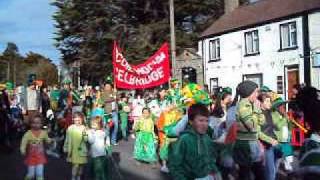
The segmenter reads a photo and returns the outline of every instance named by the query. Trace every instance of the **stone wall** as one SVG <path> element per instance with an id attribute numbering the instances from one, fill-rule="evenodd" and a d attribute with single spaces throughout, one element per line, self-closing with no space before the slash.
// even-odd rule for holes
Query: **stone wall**
<path id="1" fill-rule="evenodd" d="M 202 58 L 194 52 L 196 51 L 192 49 L 187 49 L 183 51 L 183 53 L 178 56 L 177 57 L 175 72 L 174 77 L 182 82 L 182 69 L 186 67 L 190 67 L 196 69 L 197 83 L 198 84 L 202 86 L 203 86 L 203 71 Z"/>

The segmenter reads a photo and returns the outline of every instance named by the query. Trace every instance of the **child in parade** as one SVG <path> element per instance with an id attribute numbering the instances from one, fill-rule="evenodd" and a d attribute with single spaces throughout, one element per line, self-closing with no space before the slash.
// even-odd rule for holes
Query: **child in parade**
<path id="1" fill-rule="evenodd" d="M 277 129 L 272 118 L 272 106 L 271 97 L 266 93 L 261 93 L 258 97 L 258 98 L 261 103 L 261 108 L 263 113 L 265 117 L 265 124 L 261 126 L 261 131 L 265 136 L 264 140 L 262 142 L 263 146 L 264 144 L 265 152 L 265 159 L 264 157 L 265 165 L 265 179 L 268 180 L 275 180 L 276 178 L 276 174 L 277 170 L 276 167 L 277 161 L 282 155 L 277 145 L 278 145 L 277 137 L 275 133 Z"/>
<path id="2" fill-rule="evenodd" d="M 26 177 L 25 175 L 25 180 L 31 180 L 35 178 L 37 179 L 35 180 L 43 180 L 44 178 L 44 164 L 48 163 L 47 162 L 47 159 L 45 155 L 45 143 L 50 143 L 51 141 L 48 136 L 47 132 L 41 129 L 42 127 L 42 118 L 40 115 L 36 115 L 31 119 L 30 124 L 31 129 L 25 133 L 22 139 L 20 149 L 21 154 L 25 156 L 25 162 L 28 167 L 28 171 Z"/>
<path id="3" fill-rule="evenodd" d="M 90 155 L 92 159 L 93 171 L 94 179 L 97 180 L 107 180 L 107 164 L 106 159 L 107 161 L 106 154 L 108 145 L 106 135 L 103 129 L 103 118 L 103 114 L 99 115 L 97 114 L 92 118 L 91 123 L 91 129 L 87 132 L 88 138 L 88 142 L 90 145 Z"/>
<path id="4" fill-rule="evenodd" d="M 133 99 L 132 106 L 132 116 L 134 117 L 134 121 L 138 119 L 140 116 L 141 118 L 142 112 L 142 110 L 145 106 L 145 100 L 140 96 L 142 95 L 137 92 L 136 97 L 137 98 Z"/>
<path id="5" fill-rule="evenodd" d="M 183 115 L 181 111 L 177 107 L 173 105 L 169 105 L 161 114 L 156 124 L 158 132 L 159 140 L 159 156 L 161 160 L 162 166 L 160 170 L 162 171 L 160 172 L 168 173 L 169 169 L 167 168 L 168 154 L 168 149 L 170 144 L 175 141 L 176 141 L 177 137 L 178 136 L 170 134 L 169 131 L 168 127 L 175 125 L 180 120 Z"/>
<path id="6" fill-rule="evenodd" d="M 293 152 L 293 148 L 291 144 L 289 143 L 291 142 L 290 137 L 291 132 L 290 134 L 293 124 L 287 117 L 285 106 L 286 102 L 281 98 L 277 98 L 273 103 L 272 108 L 272 119 L 275 125 L 275 129 L 276 129 L 274 132 L 279 142 L 279 146 L 283 155 L 284 161 L 284 166 L 285 170 L 291 172 L 293 169 L 293 164 L 292 164 L 294 160 Z"/>
<path id="7" fill-rule="evenodd" d="M 132 111 L 131 114 L 133 121 L 132 123 L 134 124 L 136 120 L 138 120 L 139 116 L 140 118 L 142 114 L 142 110 L 145 106 L 145 101 L 142 97 L 142 93 L 140 92 L 136 92 L 135 97 L 132 102 L 131 107 Z M 136 138 L 135 137 L 134 133 L 131 134 L 132 138 Z"/>
<path id="8" fill-rule="evenodd" d="M 64 145 L 64 152 L 67 153 L 67 161 L 72 163 L 72 180 L 80 180 L 83 173 L 83 169 L 88 160 L 88 152 L 86 144 L 87 140 L 87 137 L 85 131 L 86 131 L 86 127 L 84 125 L 84 115 L 80 112 L 75 112 L 73 116 L 73 125 L 69 126 L 66 133 L 66 137 Z"/>
<path id="9" fill-rule="evenodd" d="M 232 95 L 231 88 L 223 88 L 221 92 L 219 93 L 210 117 L 209 118 L 209 125 L 213 130 L 213 139 L 218 140 L 219 138 L 223 138 L 221 139 L 225 138 L 223 137 L 226 130 L 226 122 L 227 110 L 228 106 L 232 103 Z"/>
<path id="10" fill-rule="evenodd" d="M 128 99 L 125 94 L 122 94 L 121 99 L 119 103 L 119 113 L 121 125 L 122 138 L 126 141 L 128 141 L 127 131 L 128 129 L 128 115 L 130 111 L 130 109 L 128 105 Z"/>
<path id="11" fill-rule="evenodd" d="M 136 160 L 146 162 L 152 163 L 156 163 L 157 159 L 156 148 L 155 140 L 156 142 L 156 136 L 154 132 L 154 122 L 151 116 L 151 111 L 147 108 L 143 108 L 142 112 L 142 116 L 134 123 L 134 127 L 133 128 L 136 133 L 136 138 L 134 146 L 134 151 L 133 155 Z"/>
<path id="12" fill-rule="evenodd" d="M 178 140 L 170 147 L 169 152 L 169 160 L 168 165 L 172 178 L 176 180 L 187 180 L 191 179 L 202 180 L 212 180 L 218 178 L 217 174 L 218 170 L 216 165 L 216 161 L 215 148 L 213 142 L 207 134 L 208 127 L 208 123 L 209 111 L 206 105 L 199 104 L 194 104 L 189 108 L 188 113 L 188 117 L 191 128 L 185 131 L 180 135 Z"/>

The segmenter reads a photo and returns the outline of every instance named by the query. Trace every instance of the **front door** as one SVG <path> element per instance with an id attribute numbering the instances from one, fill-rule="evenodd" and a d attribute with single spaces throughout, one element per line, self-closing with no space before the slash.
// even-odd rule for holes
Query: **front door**
<path id="1" fill-rule="evenodd" d="M 292 99 L 293 93 L 293 86 L 299 84 L 300 84 L 299 77 L 299 67 L 297 66 L 293 66 L 289 67 L 286 67 L 286 98 L 288 100 Z"/>

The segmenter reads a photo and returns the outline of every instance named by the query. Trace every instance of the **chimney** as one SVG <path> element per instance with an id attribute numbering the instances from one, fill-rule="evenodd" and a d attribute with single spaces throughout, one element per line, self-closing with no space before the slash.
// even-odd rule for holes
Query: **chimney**
<path id="1" fill-rule="evenodd" d="M 238 7 L 239 7 L 240 3 L 239 5 L 239 0 L 224 0 L 224 2 L 225 14 L 229 14 L 230 13 L 235 9 Z"/>

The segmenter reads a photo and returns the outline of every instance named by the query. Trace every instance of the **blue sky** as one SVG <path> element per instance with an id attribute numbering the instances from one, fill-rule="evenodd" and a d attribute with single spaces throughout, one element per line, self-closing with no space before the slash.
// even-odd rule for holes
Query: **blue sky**
<path id="1" fill-rule="evenodd" d="M 7 42 L 13 42 L 17 44 L 19 51 L 22 55 L 30 51 L 34 52 L 39 53 L 53 60 L 54 64 L 58 64 L 60 55 L 56 48 L 52 45 L 56 42 L 53 40 L 55 28 L 54 27 L 54 21 L 51 17 L 55 10 L 55 8 L 49 4 L 53 0 L 0 0 L 0 53 L 2 53 L 6 46 Z"/>

